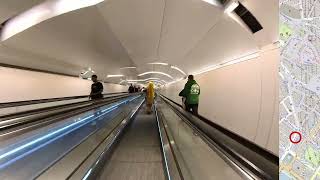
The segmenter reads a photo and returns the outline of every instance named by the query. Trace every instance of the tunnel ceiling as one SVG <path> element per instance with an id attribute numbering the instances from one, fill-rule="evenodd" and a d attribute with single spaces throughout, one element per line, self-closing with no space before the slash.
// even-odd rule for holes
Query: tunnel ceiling
<path id="1" fill-rule="evenodd" d="M 44 0 L 1 0 L 0 3 L 0 24 L 9 18 L 10 18 L 32 7 L 37 4 L 42 2 Z"/>
<path id="2" fill-rule="evenodd" d="M 74 75 L 78 75 L 84 69 L 91 67 L 103 81 L 118 83 L 124 80 L 155 78 L 168 82 L 184 77 L 184 74 L 170 67 L 173 65 L 178 67 L 186 73 L 191 73 L 234 57 L 254 51 L 264 46 L 274 42 L 278 39 L 278 4 L 276 0 L 262 1 L 247 0 L 241 1 L 256 17 L 262 25 L 264 29 L 255 34 L 251 33 L 225 14 L 222 7 L 213 5 L 201 0 L 108 0 L 91 7 L 83 8 L 60 15 L 42 22 L 2 42 L 0 46 L 0 63 L 16 65 Z M 23 2 L 16 0 L 0 1 L 0 19 L 4 20 L 33 6 L 42 0 L 24 0 Z M 149 74 L 142 76 L 137 75 L 149 71 L 161 72 L 171 75 L 173 79 L 161 74 Z M 154 62 L 168 63 L 168 65 L 161 65 L 147 64 Z M 119 75 L 121 74 L 126 76 L 107 78 L 107 75 Z M 127 69 L 121 67 L 137 67 Z"/>

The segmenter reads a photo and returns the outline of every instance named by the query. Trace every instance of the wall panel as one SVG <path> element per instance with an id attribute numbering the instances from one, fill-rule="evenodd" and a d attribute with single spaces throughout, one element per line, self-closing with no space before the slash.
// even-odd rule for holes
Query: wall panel
<path id="1" fill-rule="evenodd" d="M 0 80 L 1 84 L 0 97 L 0 103 L 5 102 L 9 102 L 27 100 L 49 98 L 63 97 L 70 96 L 87 95 L 90 93 L 90 89 L 92 82 L 78 78 L 51 74 L 29 71 L 17 69 L 10 68 L 0 67 Z M 108 84 L 104 83 L 104 93 L 119 92 L 127 91 L 127 87 L 115 84 Z"/>

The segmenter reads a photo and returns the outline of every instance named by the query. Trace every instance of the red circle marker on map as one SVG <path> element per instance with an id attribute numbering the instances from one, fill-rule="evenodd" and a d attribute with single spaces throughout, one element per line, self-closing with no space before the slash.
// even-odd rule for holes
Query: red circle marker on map
<path id="1" fill-rule="evenodd" d="M 301 143 L 302 137 L 302 136 L 300 132 L 295 131 L 291 132 L 290 136 L 289 137 L 289 138 L 291 142 L 291 143 L 298 144 L 300 141 Z"/>

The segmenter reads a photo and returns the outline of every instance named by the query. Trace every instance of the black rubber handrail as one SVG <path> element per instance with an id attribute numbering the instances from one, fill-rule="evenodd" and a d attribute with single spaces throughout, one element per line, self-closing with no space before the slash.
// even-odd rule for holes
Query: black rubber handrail
<path id="1" fill-rule="evenodd" d="M 159 135 L 160 137 L 161 135 L 161 129 L 162 127 L 164 132 L 163 136 L 165 136 L 162 138 L 166 138 L 168 142 L 170 142 L 174 139 L 170 139 L 169 136 L 168 128 L 166 128 L 166 124 L 164 122 L 163 118 L 163 114 L 158 114 L 158 112 L 157 107 L 153 106 L 154 108 L 155 115 L 158 123 Z M 174 149 L 171 143 L 168 143 L 169 147 L 170 148 L 173 159 L 173 160 L 175 163 L 179 176 L 182 179 L 180 180 L 184 180 L 185 179 L 182 172 L 181 168 L 181 164 L 180 166 L 176 153 L 179 153 L 172 150 Z M 170 178 L 171 180 L 169 170 L 167 174 L 168 178 L 169 180 Z M 162 149 L 162 155 L 165 156 L 163 148 L 165 147 L 161 147 Z M 167 164 L 165 164 L 163 165 L 168 167 Z M 162 139 L 161 142 L 162 144 Z"/>
<path id="2" fill-rule="evenodd" d="M 56 98 L 40 99 L 32 100 L 20 101 L 12 102 L 0 103 L 0 108 L 6 108 L 11 107 L 22 106 L 36 104 L 52 102 L 68 100 L 75 99 L 77 99 L 89 97 L 88 95 L 81 95 L 83 96 L 78 96 L 62 97 Z M 116 92 L 114 93 L 107 93 L 102 95 L 123 94 L 128 93 L 126 92 Z"/>
<path id="3" fill-rule="evenodd" d="M 22 130 L 25 131 L 31 128 L 33 129 L 36 127 L 41 127 L 61 120 L 64 119 L 75 116 L 93 109 L 104 106 L 113 102 L 117 101 L 121 99 L 130 97 L 130 95 L 125 95 L 123 96 L 115 96 L 108 98 L 110 99 L 105 99 L 94 103 L 94 104 L 74 109 L 69 109 L 62 113 L 61 112 L 57 114 L 51 115 L 47 117 L 41 118 L 37 118 L 31 119 L 26 121 L 16 122 L 10 125 L 6 125 L 5 127 L 0 127 L 0 135 L 7 134 L 14 129 L 14 131 L 17 131 L 16 128 L 20 129 L 24 129 Z M 24 127 L 26 126 L 30 126 L 30 128 L 28 127 Z M 21 133 L 19 129 L 19 133 Z"/>
<path id="4" fill-rule="evenodd" d="M 232 131 L 225 128 L 202 116 L 200 115 L 199 115 L 195 117 L 197 117 L 204 122 L 214 128 L 227 135 L 238 142 L 248 147 L 252 150 L 259 154 L 260 154 L 268 159 L 274 163 L 279 163 L 279 157 L 278 157 L 269 151 L 264 148 L 261 147 L 249 140 L 237 134 Z M 182 105 L 181 105 L 167 97 L 161 94 L 161 96 L 162 96 L 171 102 L 178 106 L 182 108 Z"/>
<path id="5" fill-rule="evenodd" d="M 256 149 L 252 149 L 243 143 L 238 141 L 227 134 L 214 127 L 210 124 L 198 117 L 192 115 L 188 112 L 181 109 L 182 106 L 168 98 L 162 95 L 161 96 L 172 108 L 176 113 L 194 126 L 202 134 L 203 138 L 211 144 L 215 144 L 225 152 L 223 153 L 227 153 L 227 157 L 231 158 L 234 163 L 234 159 L 240 167 L 248 170 L 257 176 L 263 179 L 273 179 L 278 177 L 279 161 L 275 162 L 269 156 L 265 156 L 265 153 L 270 153 L 267 151 L 263 153 L 264 154 L 259 154 L 259 151 L 256 151 Z M 211 127 L 209 129 L 204 126 Z M 176 107 L 173 106 L 176 105 Z"/>
<path id="6" fill-rule="evenodd" d="M 59 109 L 73 107 L 88 104 L 93 103 L 93 101 L 91 100 L 84 100 L 86 101 L 75 102 L 58 105 L 55 105 L 47 107 L 40 108 L 17 112 L 8 114 L 0 115 L 0 121 L 1 121 L 9 119 L 18 118 L 23 116 L 27 116 L 51 111 Z M 116 94 L 111 96 L 111 93 L 110 96 L 105 97 L 100 100 L 111 98 L 114 97 L 124 96 L 128 94 Z"/>

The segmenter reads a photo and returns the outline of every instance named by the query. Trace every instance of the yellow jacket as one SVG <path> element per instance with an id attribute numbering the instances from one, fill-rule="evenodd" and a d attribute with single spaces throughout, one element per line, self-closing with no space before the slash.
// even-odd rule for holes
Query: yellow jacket
<path id="1" fill-rule="evenodd" d="M 148 103 L 152 103 L 154 99 L 155 95 L 154 87 L 153 83 L 149 83 L 148 87 L 147 88 L 147 92 L 146 96 L 147 100 Z"/>

